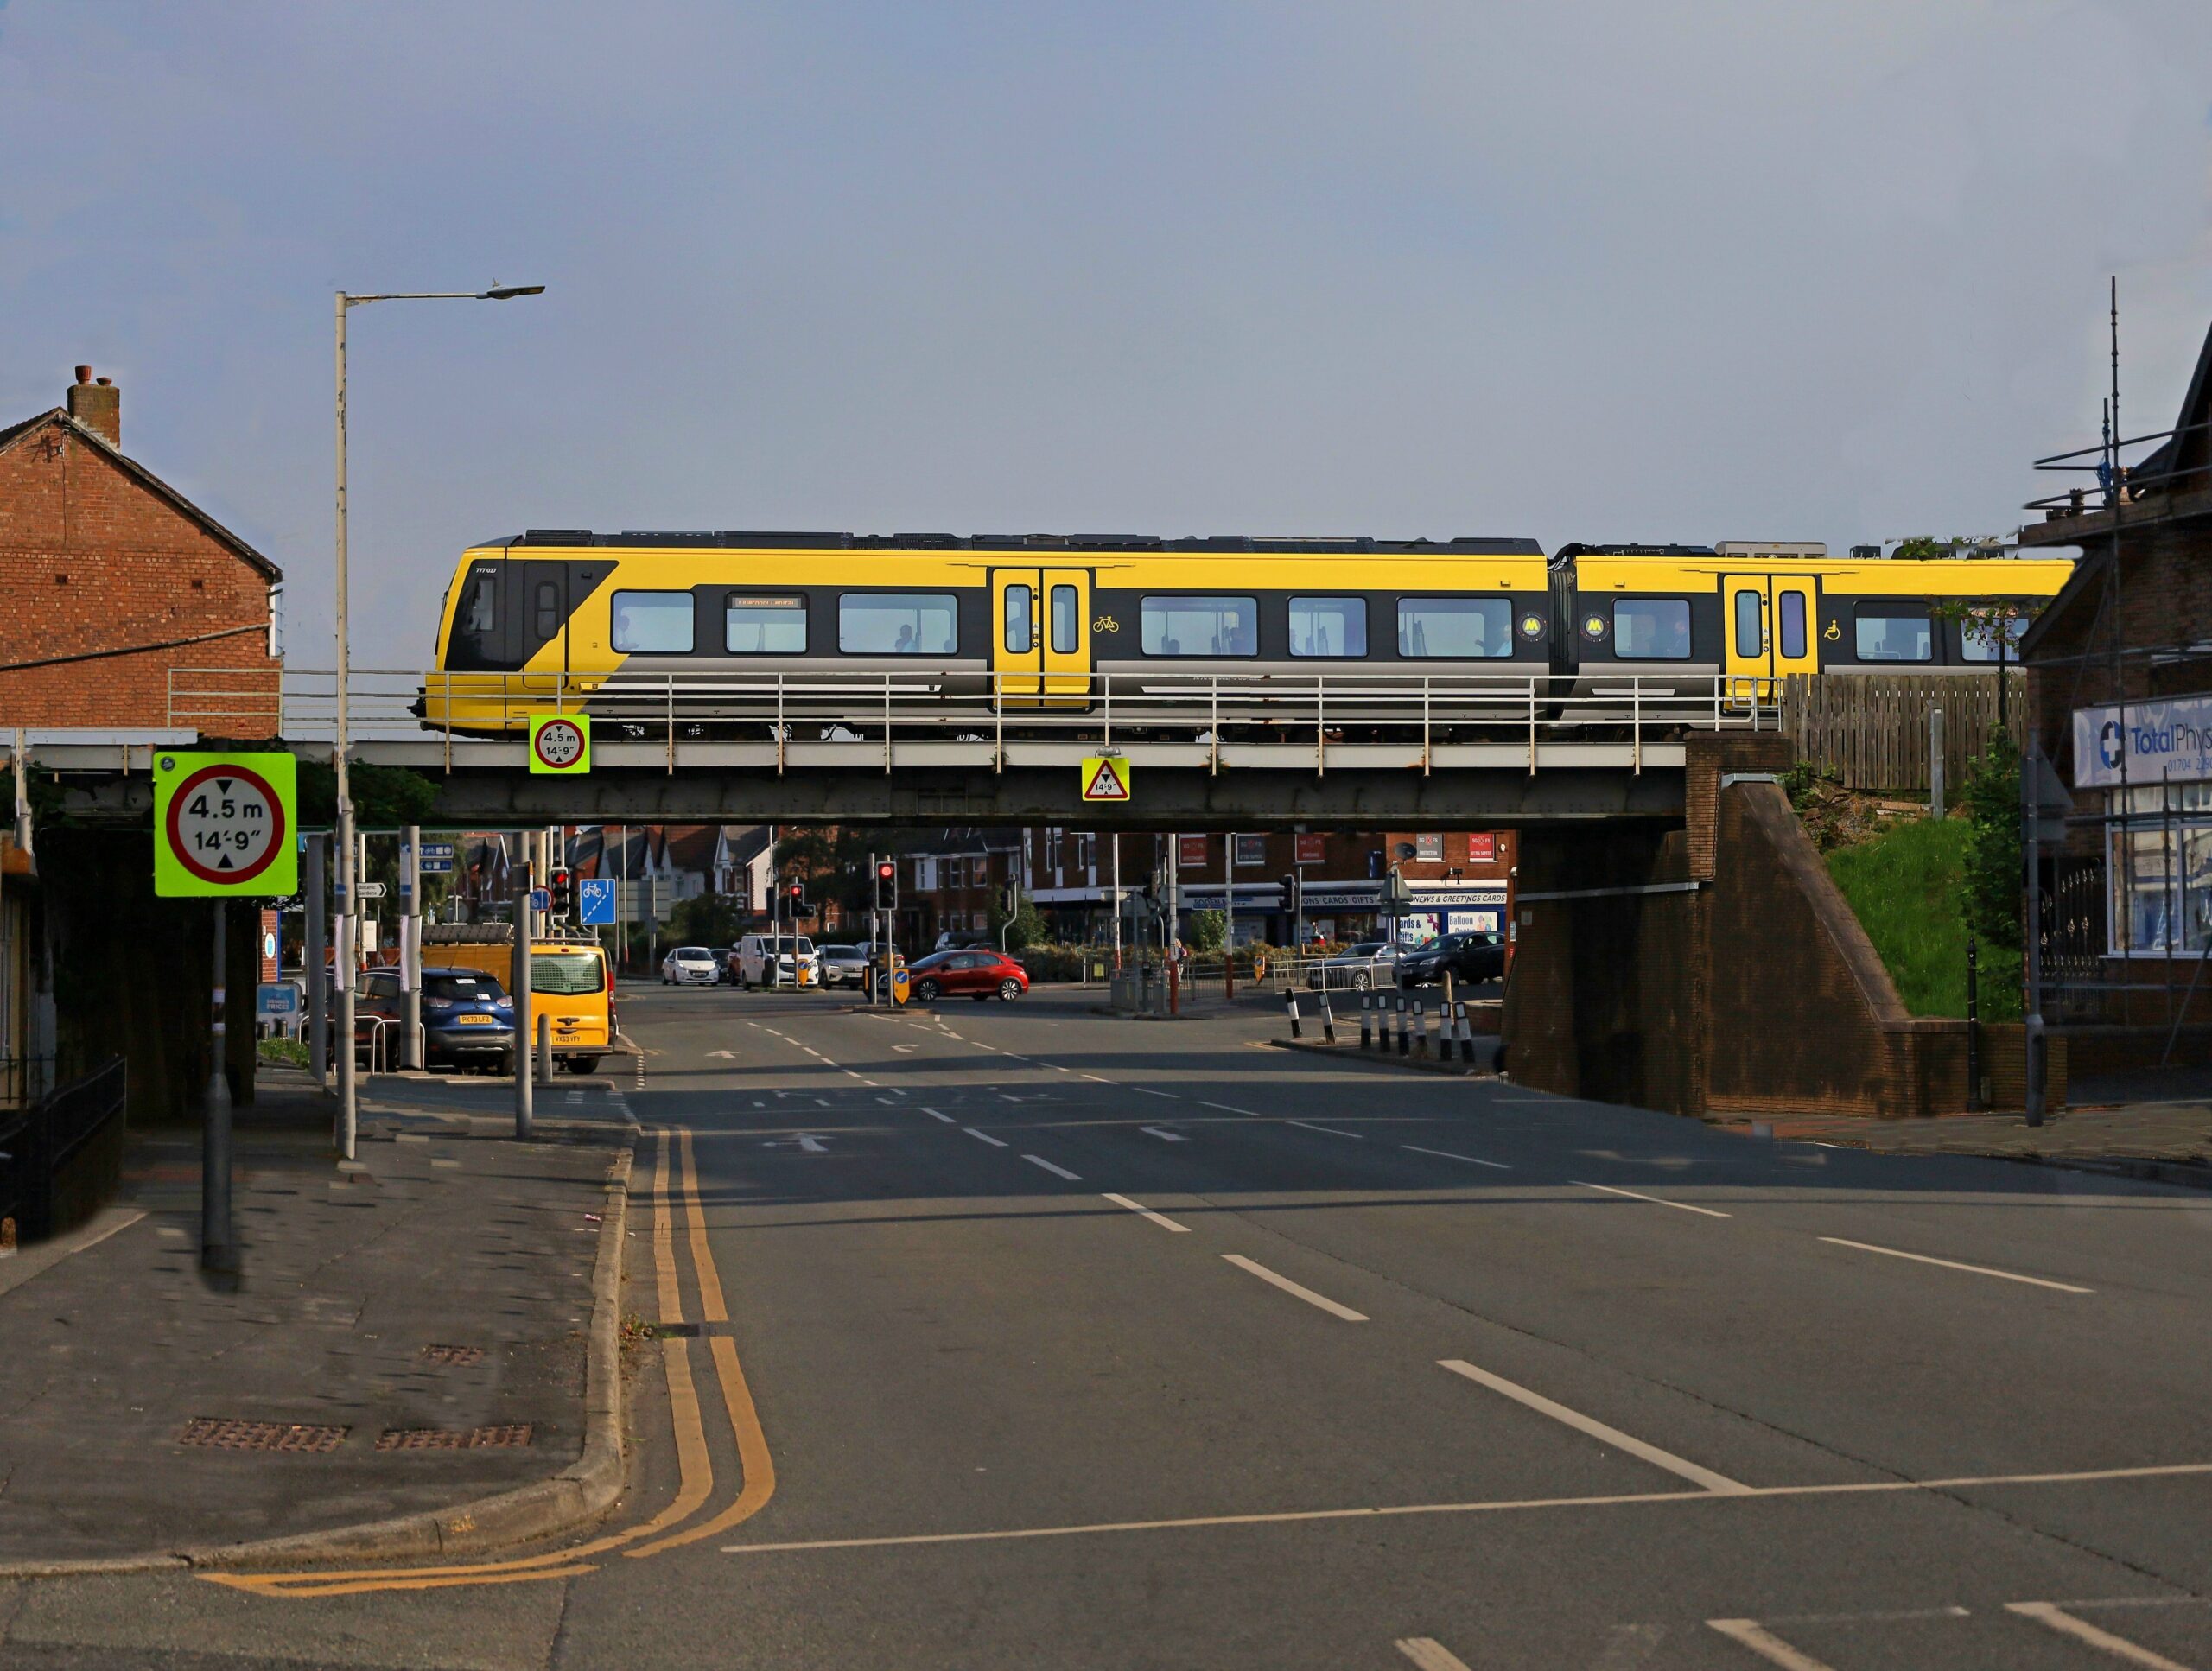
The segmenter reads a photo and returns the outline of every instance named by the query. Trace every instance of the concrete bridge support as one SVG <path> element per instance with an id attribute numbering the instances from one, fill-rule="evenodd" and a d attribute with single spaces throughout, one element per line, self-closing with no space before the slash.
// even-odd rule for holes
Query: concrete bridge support
<path id="1" fill-rule="evenodd" d="M 1681 827 L 1530 827 L 1522 835 L 1515 961 L 1503 1014 L 1507 1071 L 1539 1089 L 1695 1115 L 1844 1114 L 1890 1118 L 1957 1111 L 1967 1106 L 1965 1022 L 1909 1016 L 1878 958 L 1773 777 L 1789 765 L 1788 743 L 1778 736 L 1693 738 Z"/>

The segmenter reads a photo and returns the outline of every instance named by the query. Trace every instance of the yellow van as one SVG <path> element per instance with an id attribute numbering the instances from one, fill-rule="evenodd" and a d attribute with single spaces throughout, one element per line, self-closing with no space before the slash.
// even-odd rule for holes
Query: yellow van
<path id="1" fill-rule="evenodd" d="M 551 1052 L 569 1071 L 579 1074 L 593 1073 L 613 1046 L 619 1030 L 609 967 L 604 950 L 591 938 L 541 937 L 531 946 L 531 1037 L 527 1047 L 534 1051 L 538 1016 L 550 1016 Z M 423 964 L 478 969 L 492 974 L 506 986 L 513 962 L 511 931 L 504 926 L 425 925 Z"/>

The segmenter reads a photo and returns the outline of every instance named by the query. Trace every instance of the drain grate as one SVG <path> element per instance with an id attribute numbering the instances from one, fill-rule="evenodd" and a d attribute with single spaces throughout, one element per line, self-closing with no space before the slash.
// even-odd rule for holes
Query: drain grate
<path id="1" fill-rule="evenodd" d="M 183 1445 L 225 1450 L 326 1452 L 338 1449 L 351 1430 L 344 1426 L 321 1426 L 211 1418 L 195 1418 L 188 1421 L 176 1441 Z"/>
<path id="2" fill-rule="evenodd" d="M 532 1442 L 533 1425 L 524 1423 L 489 1426 L 469 1430 L 440 1430 L 436 1429 L 386 1430 L 376 1441 L 375 1449 L 380 1452 L 410 1450 L 452 1450 L 528 1446 Z"/>
<path id="3" fill-rule="evenodd" d="M 433 1344 L 423 1346 L 421 1355 L 427 1361 L 434 1363 L 454 1366 L 468 1366 L 480 1363 L 485 1355 L 483 1347 L 447 1344 Z"/>

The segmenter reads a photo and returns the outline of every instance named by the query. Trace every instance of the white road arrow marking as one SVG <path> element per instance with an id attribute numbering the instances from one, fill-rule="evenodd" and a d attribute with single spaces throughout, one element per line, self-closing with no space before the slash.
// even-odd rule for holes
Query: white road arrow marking
<path id="1" fill-rule="evenodd" d="M 764 1144 L 766 1147 L 778 1147 L 795 1145 L 804 1152 L 810 1153 L 827 1153 L 824 1140 L 810 1133 L 803 1133 L 790 1140 L 772 1140 Z"/>
<path id="2" fill-rule="evenodd" d="M 730 1050 L 719 1050 L 706 1053 L 711 1058 L 724 1059 L 737 1059 L 739 1053 Z"/>

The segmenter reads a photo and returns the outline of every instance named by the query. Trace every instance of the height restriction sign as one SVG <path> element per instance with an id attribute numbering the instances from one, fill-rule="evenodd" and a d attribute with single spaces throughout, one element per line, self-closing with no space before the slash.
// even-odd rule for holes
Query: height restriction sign
<path id="1" fill-rule="evenodd" d="M 1084 803 L 1127 803 L 1130 798 L 1130 769 L 1126 759 L 1116 755 L 1084 758 L 1080 767 L 1081 798 Z"/>
<path id="2" fill-rule="evenodd" d="M 534 774 L 587 775 L 590 767 L 589 719 L 582 715 L 534 715 L 530 722 L 529 772 Z"/>
<path id="3" fill-rule="evenodd" d="M 296 758 L 285 752 L 230 753 L 158 752 L 155 758 L 155 879 L 156 897 L 285 897 L 298 891 Z"/>

